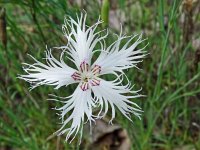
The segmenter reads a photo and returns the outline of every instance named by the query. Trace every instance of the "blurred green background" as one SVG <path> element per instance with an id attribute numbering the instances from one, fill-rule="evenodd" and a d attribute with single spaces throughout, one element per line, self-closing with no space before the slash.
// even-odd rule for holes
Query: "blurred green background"
<path id="1" fill-rule="evenodd" d="M 0 0 L 0 109 L 0 150 L 42 150 L 83 149 L 82 146 L 78 146 L 76 138 L 71 144 L 64 142 L 65 137 L 50 137 L 60 126 L 58 117 L 51 108 L 59 104 L 47 101 L 49 97 L 48 94 L 54 94 L 62 96 L 66 96 L 73 92 L 74 87 L 63 88 L 56 90 L 48 86 L 39 87 L 31 91 L 28 90 L 29 84 L 16 78 L 18 74 L 23 74 L 21 62 L 33 62 L 27 55 L 27 53 L 31 54 L 39 60 L 44 59 L 44 54 L 45 46 L 51 47 L 65 45 L 67 41 L 63 36 L 61 27 L 63 23 L 64 15 L 68 14 L 73 17 L 78 13 L 84 10 L 88 13 L 87 24 L 91 25 L 95 23 L 100 14 L 105 22 L 99 29 L 99 30 L 108 25 L 112 33 L 120 33 L 120 22 L 123 26 L 123 32 L 129 35 L 144 32 L 144 38 L 148 37 L 149 46 L 145 49 L 150 53 L 147 57 L 140 65 L 141 70 L 133 69 L 127 70 L 127 75 L 132 82 L 138 88 L 144 88 L 140 93 L 148 96 L 135 100 L 142 108 L 144 112 L 142 116 L 142 120 L 132 117 L 134 124 L 131 123 L 118 112 L 115 121 L 127 130 L 130 140 L 132 150 L 148 150 L 152 149 L 161 150 L 200 150 L 200 82 L 199 78 L 200 74 L 200 68 L 198 64 L 200 61 L 200 1 L 194 0 L 110 0 L 104 0 L 104 6 L 102 0 Z M 114 38 L 109 38 L 108 43 L 114 42 Z M 87 140 L 83 139 L 83 145 L 87 145 Z"/>

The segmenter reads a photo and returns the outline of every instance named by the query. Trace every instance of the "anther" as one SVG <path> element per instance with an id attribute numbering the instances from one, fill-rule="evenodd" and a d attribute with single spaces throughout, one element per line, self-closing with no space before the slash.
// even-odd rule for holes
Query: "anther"
<path id="1" fill-rule="evenodd" d="M 94 79 L 91 80 L 91 84 L 92 86 L 96 86 L 100 85 L 100 80 L 94 78 Z"/>
<path id="2" fill-rule="evenodd" d="M 83 84 L 79 87 L 84 91 L 87 91 L 85 90 L 89 89 L 89 83 L 87 82 L 86 82 L 82 83 Z"/>
<path id="3" fill-rule="evenodd" d="M 95 75 L 100 73 L 101 71 L 101 66 L 97 65 L 96 64 L 92 70 L 92 73 Z"/>
<path id="4" fill-rule="evenodd" d="M 81 80 L 81 74 L 79 72 L 75 72 L 70 76 L 75 80 Z"/>
<path id="5" fill-rule="evenodd" d="M 84 61 L 80 64 L 80 68 L 81 72 L 88 71 L 89 71 L 89 64 Z"/>

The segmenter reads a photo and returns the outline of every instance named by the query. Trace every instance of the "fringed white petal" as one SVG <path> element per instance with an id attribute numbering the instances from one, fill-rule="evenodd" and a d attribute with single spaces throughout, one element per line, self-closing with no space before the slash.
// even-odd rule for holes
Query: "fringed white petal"
<path id="1" fill-rule="evenodd" d="M 100 55 L 94 64 L 101 66 L 102 68 L 101 74 L 105 74 L 117 72 L 123 72 L 124 69 L 129 69 L 127 68 L 136 67 L 137 69 L 137 63 L 141 62 L 143 58 L 147 55 L 145 50 L 144 52 L 143 50 L 146 46 L 145 47 L 140 49 L 136 49 L 136 47 L 146 39 L 142 40 L 142 33 L 140 36 L 136 35 L 131 37 L 126 44 L 122 46 L 121 44 L 123 40 L 129 38 L 127 37 L 119 35 L 118 40 L 111 44 L 108 48 L 103 48 L 106 50 L 102 50 Z M 137 36 L 138 38 L 131 46 L 130 44 Z"/>
<path id="2" fill-rule="evenodd" d="M 59 47 L 61 48 L 65 48 L 69 51 L 67 51 L 73 60 L 73 61 L 79 69 L 81 62 L 85 61 L 89 63 L 90 66 L 92 55 L 94 53 L 92 53 L 97 43 L 106 37 L 107 37 L 107 35 L 103 36 L 99 36 L 102 31 L 98 32 L 95 31 L 98 25 L 102 23 L 101 22 L 99 19 L 93 26 L 87 27 L 86 24 L 86 19 L 87 15 L 82 13 L 79 19 L 78 15 L 77 17 L 77 21 L 70 17 L 66 17 L 64 23 L 65 23 L 62 27 L 64 33 L 66 38 L 67 38 L 68 42 L 67 46 Z"/>
<path id="3" fill-rule="evenodd" d="M 130 100 L 130 99 L 135 98 L 143 96 L 136 93 L 139 91 L 132 91 L 132 87 L 130 87 L 130 84 L 125 85 L 127 86 L 122 86 L 121 84 L 122 80 L 108 81 L 102 79 L 100 80 L 100 84 L 101 85 L 92 87 L 92 90 L 96 100 L 97 98 L 100 105 L 100 111 L 97 117 L 98 118 L 100 118 L 107 114 L 108 108 L 108 104 L 110 104 L 112 112 L 112 114 L 111 123 L 114 118 L 115 118 L 115 107 L 118 108 L 121 113 L 127 118 L 131 121 L 130 115 L 131 113 L 140 118 L 141 113 L 142 111 L 140 107 L 135 103 Z M 103 110 L 104 108 L 104 115 L 102 116 L 99 115 L 101 114 Z M 131 94 L 132 95 L 127 95 L 127 94 Z"/>
<path id="4" fill-rule="evenodd" d="M 61 87 L 62 86 L 66 86 L 68 85 L 77 82 L 70 76 L 77 70 L 73 69 L 64 63 L 62 54 L 59 61 L 52 56 L 51 50 L 47 50 L 46 53 L 46 58 L 47 65 L 40 62 L 30 55 L 33 59 L 36 62 L 33 64 L 22 63 L 24 64 L 23 70 L 28 74 L 24 75 L 20 75 L 18 78 L 22 79 L 30 83 L 31 83 L 31 89 L 41 85 L 50 85 L 55 86 L 55 89 L 57 89 Z"/>
<path id="5" fill-rule="evenodd" d="M 71 142 L 75 137 L 77 134 L 80 130 L 82 136 L 82 130 L 81 132 L 80 129 L 84 122 L 86 120 L 90 122 L 90 126 L 91 124 L 91 122 L 95 120 L 92 117 L 92 107 L 96 106 L 95 105 L 91 94 L 91 90 L 87 90 L 85 91 L 81 90 L 80 86 L 78 86 L 72 95 L 73 96 L 68 97 L 68 99 L 63 107 L 56 109 L 61 111 L 61 114 L 60 114 L 62 121 L 62 126 L 56 133 L 58 136 L 67 132 L 66 140 L 68 140 L 73 134 L 73 139 L 72 137 Z M 67 124 L 70 123 L 71 121 L 71 127 L 66 127 Z M 66 116 L 70 111 L 71 113 L 67 118 Z M 86 119 L 85 119 L 85 115 L 88 118 Z M 80 138 L 81 140 L 81 137 Z"/>

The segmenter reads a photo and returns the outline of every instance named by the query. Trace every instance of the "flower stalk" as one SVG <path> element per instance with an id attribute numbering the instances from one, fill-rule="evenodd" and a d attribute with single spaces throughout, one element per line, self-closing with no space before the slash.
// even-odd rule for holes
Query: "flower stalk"
<path id="1" fill-rule="evenodd" d="M 103 23 L 102 24 L 103 28 L 107 27 L 109 24 L 109 14 L 110 4 L 110 0 L 103 0 L 102 5 L 101 12 L 101 16 Z"/>

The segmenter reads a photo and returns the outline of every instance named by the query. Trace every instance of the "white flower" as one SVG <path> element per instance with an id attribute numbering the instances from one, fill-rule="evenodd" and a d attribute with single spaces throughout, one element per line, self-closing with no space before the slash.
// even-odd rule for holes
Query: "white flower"
<path id="1" fill-rule="evenodd" d="M 23 68 L 27 74 L 18 76 L 22 79 L 31 83 L 33 88 L 42 85 L 50 85 L 55 86 L 55 89 L 74 83 L 78 83 L 77 87 L 72 95 L 65 97 L 63 101 L 64 105 L 60 108 L 55 108 L 61 112 L 60 114 L 62 121 L 62 126 L 56 133 L 59 135 L 63 134 L 67 132 L 66 141 L 73 135 L 75 136 L 82 127 L 82 125 L 86 120 L 91 122 L 104 116 L 108 112 L 108 108 L 110 105 L 112 112 L 111 122 L 115 117 L 115 110 L 116 108 L 127 118 L 131 121 L 130 114 L 133 114 L 140 118 L 140 113 L 142 112 L 139 106 L 130 99 L 140 97 L 137 91 L 133 91 L 130 83 L 128 79 L 128 84 L 122 85 L 124 78 L 127 79 L 126 75 L 124 74 L 124 70 L 129 68 L 136 67 L 137 69 L 137 65 L 147 53 L 142 49 L 136 49 L 137 46 L 144 41 L 141 35 L 136 35 L 129 37 L 120 35 L 116 41 L 106 48 L 105 39 L 107 38 L 108 34 L 101 36 L 103 31 L 97 32 L 96 31 L 97 26 L 102 22 L 99 20 L 91 27 L 86 26 L 86 14 L 81 14 L 80 18 L 77 16 L 77 21 L 70 17 L 65 18 L 65 23 L 63 26 L 63 32 L 68 41 L 68 45 L 60 47 L 63 51 L 58 61 L 52 54 L 50 49 L 46 51 L 46 60 L 47 64 L 43 64 L 31 56 L 34 59 L 35 63 L 31 65 L 31 64 L 24 63 L 26 67 Z M 76 68 L 74 69 L 69 66 L 64 62 L 63 57 L 67 52 L 68 59 L 75 64 Z M 107 81 L 101 78 L 104 74 L 112 74 L 116 76 L 115 81 Z M 99 57 L 92 64 L 92 58 L 95 52 L 100 51 Z M 100 107 L 98 115 L 93 115 L 93 109 L 98 107 Z M 96 47 L 97 43 L 100 43 L 101 49 L 97 51 Z M 128 41 L 123 46 L 121 42 L 128 38 Z M 67 128 L 66 124 L 71 124 L 71 127 Z M 103 110 L 103 116 L 100 116 Z M 68 117 L 65 116 L 69 113 Z"/>

